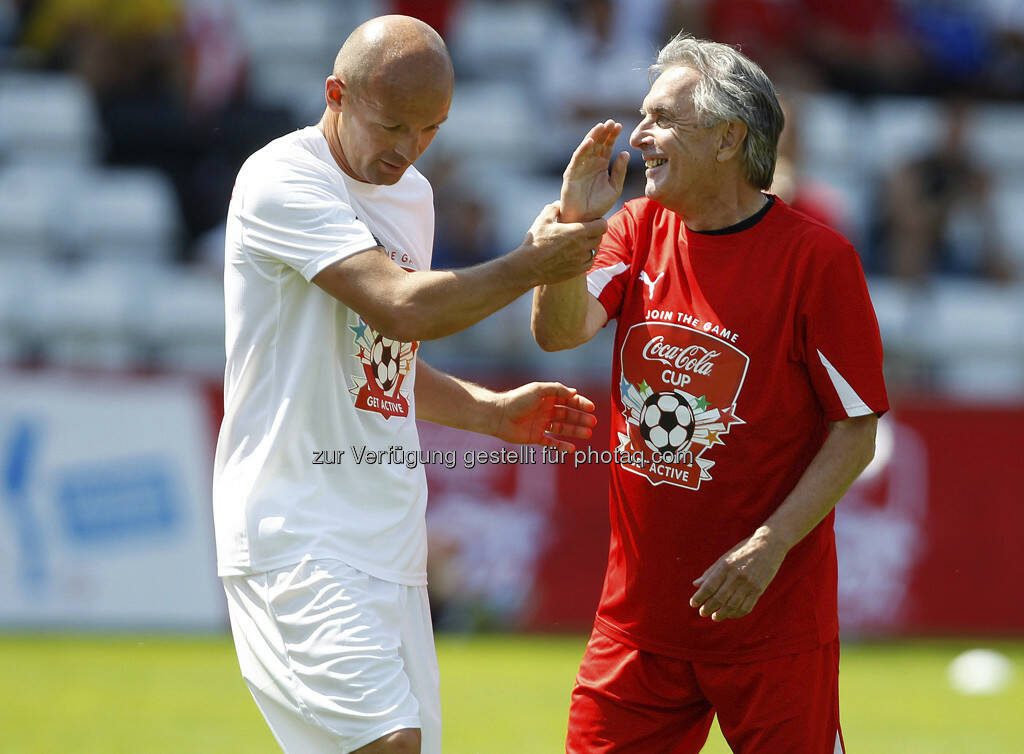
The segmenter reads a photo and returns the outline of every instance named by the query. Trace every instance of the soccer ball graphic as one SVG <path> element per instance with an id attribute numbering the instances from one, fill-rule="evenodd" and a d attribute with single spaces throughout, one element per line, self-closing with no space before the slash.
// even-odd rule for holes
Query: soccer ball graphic
<path id="1" fill-rule="evenodd" d="M 680 450 L 689 442 L 693 435 L 695 427 L 695 419 L 693 411 L 685 397 L 679 392 L 672 391 L 651 394 L 645 401 L 639 417 L 639 431 L 647 447 L 663 455 Z"/>
<path id="2" fill-rule="evenodd" d="M 379 385 L 385 391 L 390 390 L 394 385 L 398 375 L 401 343 L 378 334 L 372 346 L 370 356 L 371 367 Z"/>

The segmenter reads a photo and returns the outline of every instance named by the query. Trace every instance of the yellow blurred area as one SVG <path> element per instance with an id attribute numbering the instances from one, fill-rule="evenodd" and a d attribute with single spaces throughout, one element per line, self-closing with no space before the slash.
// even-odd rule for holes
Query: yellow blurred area
<path id="1" fill-rule="evenodd" d="M 51 53 L 70 31 L 85 29 L 117 39 L 133 39 L 157 36 L 175 31 L 180 27 L 184 14 L 183 6 L 176 0 L 44 0 L 33 13 L 24 36 L 24 45 L 45 55 Z"/>

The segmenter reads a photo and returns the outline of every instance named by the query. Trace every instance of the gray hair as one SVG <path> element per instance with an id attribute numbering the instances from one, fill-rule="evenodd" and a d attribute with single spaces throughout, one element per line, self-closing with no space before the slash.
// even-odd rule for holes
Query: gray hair
<path id="1" fill-rule="evenodd" d="M 708 128 L 722 121 L 742 121 L 748 128 L 743 149 L 742 164 L 744 177 L 758 189 L 767 189 L 771 186 L 776 162 L 779 138 L 785 121 L 773 84 L 759 66 L 733 47 L 725 44 L 695 38 L 687 33 L 681 32 L 660 50 L 655 64 L 650 67 L 651 80 L 671 67 L 680 66 L 692 68 L 701 75 L 693 91 L 693 105 L 702 126 Z"/>

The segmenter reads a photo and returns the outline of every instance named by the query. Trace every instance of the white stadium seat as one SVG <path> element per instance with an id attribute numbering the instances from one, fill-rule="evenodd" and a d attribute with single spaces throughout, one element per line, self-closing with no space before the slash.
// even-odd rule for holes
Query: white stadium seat
<path id="1" fill-rule="evenodd" d="M 1024 341 L 1024 293 L 1020 286 L 997 286 L 980 281 L 958 280 L 939 280 L 929 288 L 930 311 L 917 321 L 917 336 L 922 345 L 937 354 L 967 361 L 978 355 L 1019 354 Z"/>
<path id="2" fill-rule="evenodd" d="M 174 189 L 164 174 L 152 169 L 132 168 L 92 171 L 82 176 L 80 189 L 70 201 L 68 221 L 64 227 L 67 243 L 89 256 L 145 260 L 170 260 L 174 254 L 181 229 L 180 215 Z"/>
<path id="3" fill-rule="evenodd" d="M 479 0 L 461 4 L 453 22 L 453 27 L 448 36 L 448 42 L 460 76 L 474 75 L 490 79 L 503 78 L 516 79 L 525 83 L 528 79 L 538 48 L 550 33 L 557 20 L 549 3 L 527 0 L 520 2 L 496 2 L 492 0 Z"/>
<path id="4" fill-rule="evenodd" d="M 0 205 L 0 257 L 16 257 L 39 258 L 58 251 L 61 243 L 60 228 L 68 220 L 67 209 L 75 193 L 80 172 L 69 164 L 19 162 L 0 171 L 0 196 L 4 197 Z"/>
<path id="5" fill-rule="evenodd" d="M 538 138 L 536 111 L 531 106 L 525 87 L 513 82 L 460 82 L 455 91 L 448 119 L 441 128 L 435 141 L 441 150 L 458 156 L 460 163 L 471 168 L 476 160 L 504 160 L 515 163 L 521 171 L 536 166 L 544 157 Z"/>
<path id="6" fill-rule="evenodd" d="M 913 97 L 887 97 L 877 99 L 868 107 L 861 136 L 857 144 L 855 159 L 876 172 L 885 173 L 897 165 L 919 156 L 936 145 L 944 133 L 944 112 L 938 100 Z"/>
<path id="7" fill-rule="evenodd" d="M 1016 178 L 1004 176 L 996 181 L 993 187 L 992 199 L 999 227 L 1000 238 L 1014 266 L 1018 277 L 1024 279 L 1024 174 Z M 1020 136 L 1024 141 L 1024 130 Z"/>
<path id="8" fill-rule="evenodd" d="M 246 46 L 253 62 L 267 57 L 277 60 L 306 56 L 319 56 L 341 45 L 332 33 L 333 23 L 331 7 L 321 2 L 269 2 L 261 0 L 257 2 L 245 3 L 237 14 Z"/>
<path id="9" fill-rule="evenodd" d="M 30 317 L 29 329 L 32 341 L 40 346 L 49 362 L 61 365 L 110 368 L 125 368 L 137 365 L 138 352 L 130 336 L 131 323 L 140 316 L 145 294 L 134 265 L 114 265 L 87 261 L 78 265 L 54 261 L 44 266 L 41 273 L 32 283 L 36 289 L 26 314 Z"/>
<path id="10" fill-rule="evenodd" d="M 800 98 L 793 116 L 799 118 L 798 128 L 800 156 L 804 163 L 823 166 L 844 168 L 857 164 L 864 137 L 863 108 L 850 98 L 831 94 L 816 94 Z"/>
<path id="11" fill-rule="evenodd" d="M 71 75 L 37 73 L 1 72 L 0 81 L 0 156 L 8 162 L 23 161 L 38 163 L 65 163 L 86 164 L 96 160 L 100 128 L 94 100 L 84 83 Z"/>
<path id="12" fill-rule="evenodd" d="M 170 369 L 200 371 L 218 377 L 223 374 L 225 354 L 223 278 L 205 270 L 175 269 L 166 273 L 149 292 L 149 307 L 144 318 L 139 320 L 139 336 L 153 348 L 157 364 Z"/>
<path id="13" fill-rule="evenodd" d="M 975 106 L 970 120 L 968 140 L 972 151 L 982 163 L 991 169 L 1003 172 L 1012 171 L 1024 179 L 1024 104 L 987 104 Z"/>

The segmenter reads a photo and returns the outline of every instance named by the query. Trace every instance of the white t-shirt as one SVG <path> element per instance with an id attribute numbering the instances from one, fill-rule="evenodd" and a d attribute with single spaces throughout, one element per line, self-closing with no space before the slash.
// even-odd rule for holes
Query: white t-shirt
<path id="1" fill-rule="evenodd" d="M 212 493 L 220 575 L 259 572 L 297 563 L 306 557 L 339 559 L 376 577 L 408 585 L 426 584 L 425 477 L 422 467 L 411 469 L 399 462 L 370 463 L 371 455 L 398 445 L 405 451 L 419 451 L 414 408 L 415 344 L 382 339 L 359 315 L 309 281 L 336 261 L 379 245 L 404 269 L 430 268 L 434 220 L 431 187 L 412 166 L 394 186 L 371 185 L 351 179 L 338 168 L 318 127 L 308 127 L 273 141 L 248 159 L 239 172 L 229 207 L 225 256 L 226 342 L 225 415 L 218 439 Z"/>

